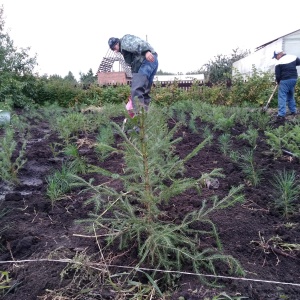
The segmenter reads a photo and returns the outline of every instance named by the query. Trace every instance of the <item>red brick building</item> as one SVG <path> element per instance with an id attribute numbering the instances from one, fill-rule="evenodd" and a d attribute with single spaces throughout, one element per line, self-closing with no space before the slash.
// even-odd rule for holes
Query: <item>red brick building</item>
<path id="1" fill-rule="evenodd" d="M 102 60 L 99 66 L 97 74 L 98 78 L 98 85 L 106 85 L 127 84 L 131 81 L 132 75 L 130 67 L 126 64 L 124 58 L 120 53 L 116 53 L 109 49 L 106 55 Z"/>

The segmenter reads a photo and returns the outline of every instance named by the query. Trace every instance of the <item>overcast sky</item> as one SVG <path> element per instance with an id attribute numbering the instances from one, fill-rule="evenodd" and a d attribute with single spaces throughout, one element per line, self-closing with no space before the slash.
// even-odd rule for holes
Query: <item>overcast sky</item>
<path id="1" fill-rule="evenodd" d="M 167 0 L 152 0 L 148 1 L 134 0 L 125 1 L 115 0 L 0 0 L 4 10 L 6 29 L 17 47 L 31 47 L 31 54 L 37 54 L 37 61 L 39 65 L 36 71 L 41 75 L 46 74 L 50 75 L 57 74 L 63 77 L 71 71 L 78 80 L 80 72 L 87 73 L 90 68 L 96 73 L 102 59 L 108 51 L 108 39 L 112 36 L 119 38 L 126 34 L 132 34 L 148 40 L 158 53 L 159 63 L 159 69 L 171 73 L 194 71 L 219 54 L 228 55 L 232 53 L 232 49 L 254 50 L 254 48 L 293 31 L 300 29 L 300 1 L 288 0 L 283 1 L 255 0 L 248 1 L 238 0 L 208 0 L 204 1 L 196 0 L 175 1 Z"/>

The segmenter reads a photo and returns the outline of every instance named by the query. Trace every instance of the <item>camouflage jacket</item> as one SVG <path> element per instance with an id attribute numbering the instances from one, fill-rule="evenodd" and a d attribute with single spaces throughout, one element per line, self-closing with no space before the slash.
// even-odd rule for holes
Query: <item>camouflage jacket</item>
<path id="1" fill-rule="evenodd" d="M 152 53 L 156 53 L 154 49 L 148 42 L 143 40 L 138 37 L 133 35 L 127 34 L 120 39 L 120 50 L 124 58 L 126 63 L 130 66 L 133 73 L 137 73 L 141 65 L 145 58 L 145 54 L 149 51 Z"/>

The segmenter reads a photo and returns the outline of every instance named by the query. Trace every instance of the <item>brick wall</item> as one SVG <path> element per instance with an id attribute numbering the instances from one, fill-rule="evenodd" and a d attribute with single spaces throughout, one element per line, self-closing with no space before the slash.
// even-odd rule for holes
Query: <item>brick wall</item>
<path id="1" fill-rule="evenodd" d="M 99 85 L 108 84 L 127 84 L 126 73 L 124 72 L 108 72 L 110 73 L 99 72 L 98 75 L 98 83 Z"/>

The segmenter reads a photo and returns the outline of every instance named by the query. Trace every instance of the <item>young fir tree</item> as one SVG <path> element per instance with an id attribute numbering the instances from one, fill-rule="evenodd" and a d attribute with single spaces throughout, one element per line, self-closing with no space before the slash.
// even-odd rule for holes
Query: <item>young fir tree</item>
<path id="1" fill-rule="evenodd" d="M 188 265 L 192 266 L 195 272 L 200 272 L 202 268 L 208 268 L 211 272 L 215 272 L 215 262 L 219 260 L 228 264 L 230 270 L 239 274 L 243 273 L 241 266 L 233 257 L 222 253 L 222 246 L 215 226 L 209 217 L 210 213 L 216 209 L 225 208 L 243 200 L 242 186 L 232 188 L 224 199 L 203 199 L 201 208 L 186 215 L 180 224 L 176 224 L 163 220 L 162 216 L 168 213 L 160 211 L 164 202 L 168 202 L 171 198 L 179 195 L 190 189 L 198 190 L 200 199 L 201 191 L 207 181 L 214 178 L 223 176 L 220 169 L 215 169 L 209 173 L 202 174 L 200 178 L 186 178 L 184 174 L 186 162 L 201 151 L 210 138 L 204 140 L 183 159 L 176 155 L 175 146 L 182 138 L 173 138 L 180 124 L 171 129 L 168 128 L 166 115 L 159 109 L 152 108 L 147 114 L 142 110 L 141 114 L 130 121 L 131 125 L 139 125 L 139 131 L 126 134 L 117 124 L 113 124 L 124 140 L 119 149 L 115 149 L 110 145 L 98 145 L 98 150 L 111 148 L 111 151 L 123 152 L 125 164 L 124 174 L 110 174 L 105 170 L 98 170 L 104 174 L 122 180 L 124 188 L 121 192 L 103 184 L 95 186 L 90 182 L 79 179 L 79 184 L 85 185 L 89 191 L 93 190 L 93 196 L 86 203 L 94 203 L 95 210 L 86 221 L 94 228 L 106 228 L 107 240 L 109 244 L 118 243 L 120 249 L 126 249 L 136 243 L 139 259 L 138 266 L 145 264 L 154 268 L 162 268 L 166 270 L 182 270 L 183 266 Z M 207 234 L 213 235 L 218 246 L 216 250 L 212 248 L 199 250 L 199 240 Z M 194 230 L 192 224 L 206 224 L 202 231 Z M 166 273 L 166 277 L 170 280 L 170 274 Z"/>

